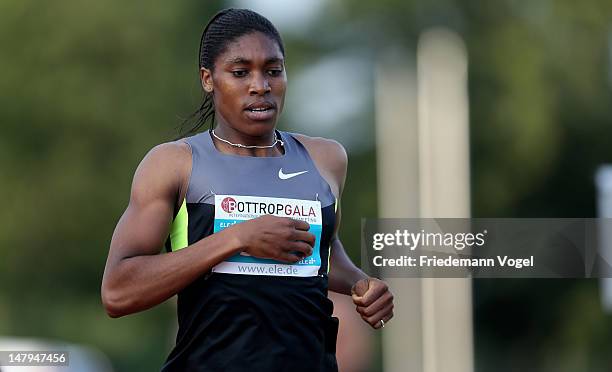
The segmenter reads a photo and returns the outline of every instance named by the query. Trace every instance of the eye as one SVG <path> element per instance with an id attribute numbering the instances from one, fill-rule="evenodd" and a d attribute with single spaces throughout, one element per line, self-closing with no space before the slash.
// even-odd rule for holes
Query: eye
<path id="1" fill-rule="evenodd" d="M 282 69 L 270 69 L 272 70 L 268 70 L 268 74 L 271 76 L 275 77 L 281 75 L 282 73 Z"/>
<path id="2" fill-rule="evenodd" d="M 236 70 L 231 73 L 236 77 L 244 77 L 249 73 L 245 70 Z"/>

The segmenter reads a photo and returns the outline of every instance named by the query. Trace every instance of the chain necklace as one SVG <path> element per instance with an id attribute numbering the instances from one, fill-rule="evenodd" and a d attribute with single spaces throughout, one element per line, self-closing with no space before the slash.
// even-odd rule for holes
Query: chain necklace
<path id="1" fill-rule="evenodd" d="M 220 138 L 215 132 L 213 128 L 211 131 L 212 134 L 216 139 L 234 147 L 249 149 L 263 149 L 274 148 L 278 142 L 282 146 L 284 146 L 284 142 L 281 140 L 277 138 L 276 131 L 274 133 L 274 142 L 270 145 L 258 146 L 260 145 L 246 145 L 234 143 L 222 138 Z"/>

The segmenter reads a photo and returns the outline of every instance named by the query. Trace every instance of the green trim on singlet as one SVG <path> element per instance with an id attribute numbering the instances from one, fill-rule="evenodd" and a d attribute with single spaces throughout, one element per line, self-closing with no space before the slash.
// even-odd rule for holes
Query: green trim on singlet
<path id="1" fill-rule="evenodd" d="M 331 243 L 328 248 L 328 258 L 327 269 L 327 273 L 328 275 L 330 270 L 331 250 Z M 338 201 L 337 197 L 336 199 L 335 197 L 334 208 L 334 212 L 337 218 Z"/>
<path id="2" fill-rule="evenodd" d="M 171 247 L 172 251 L 176 251 L 180 249 L 184 248 L 188 246 L 188 214 L 186 204 L 186 200 L 184 200 L 173 222 L 171 227 L 169 236 L 170 236 Z"/>

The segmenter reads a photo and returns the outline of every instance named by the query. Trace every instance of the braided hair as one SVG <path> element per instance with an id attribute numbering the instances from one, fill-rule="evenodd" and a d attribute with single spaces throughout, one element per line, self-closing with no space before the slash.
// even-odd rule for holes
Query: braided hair
<path id="1" fill-rule="evenodd" d="M 216 58 L 225 51 L 228 44 L 241 36 L 254 32 L 260 32 L 277 42 L 283 57 L 285 54 L 283 42 L 277 30 L 269 20 L 256 12 L 246 9 L 229 8 L 220 11 L 211 18 L 203 31 L 200 42 L 198 70 L 203 67 L 214 71 Z M 215 117 L 215 110 L 212 92 L 203 92 L 203 100 L 201 106 L 188 118 L 182 123 L 180 135 L 182 137 L 195 133 L 208 122 L 213 126 Z M 187 130 L 184 128 L 193 122 L 193 126 Z"/>

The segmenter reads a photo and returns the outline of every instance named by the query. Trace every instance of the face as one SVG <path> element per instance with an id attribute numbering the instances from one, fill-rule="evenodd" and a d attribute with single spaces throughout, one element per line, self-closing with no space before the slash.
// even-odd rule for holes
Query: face
<path id="1" fill-rule="evenodd" d="M 277 42 L 260 32 L 254 32 L 240 37 L 228 44 L 225 51 L 216 58 L 214 69 L 210 71 L 204 67 L 201 71 L 202 85 L 206 91 L 212 91 L 214 101 L 216 118 L 219 126 L 224 126 L 246 135 L 253 136 L 261 136 L 270 133 L 275 126 L 283 107 L 287 81 L 284 64 L 284 59 Z"/>

